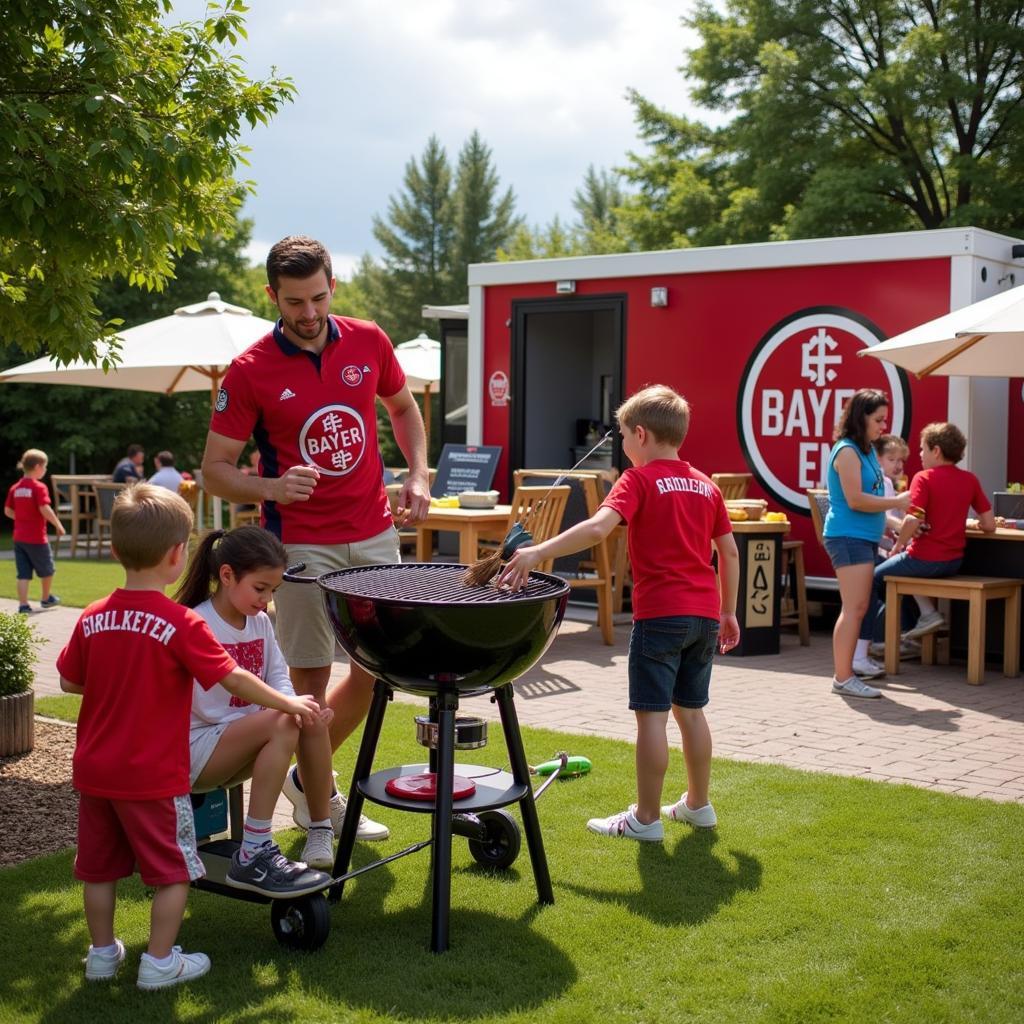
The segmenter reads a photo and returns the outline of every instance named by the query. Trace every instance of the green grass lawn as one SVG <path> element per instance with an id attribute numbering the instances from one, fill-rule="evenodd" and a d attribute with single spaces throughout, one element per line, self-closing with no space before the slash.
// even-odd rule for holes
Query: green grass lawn
<path id="1" fill-rule="evenodd" d="M 105 596 L 124 583 L 124 571 L 120 564 L 113 560 L 57 559 L 52 591 L 59 596 L 63 604 L 74 607 L 85 607 L 93 601 Z M 5 560 L 0 566 L 0 597 L 13 599 L 17 598 L 14 561 Z M 30 603 L 37 605 L 40 595 L 40 583 L 34 579 L 30 585 L 29 596 Z"/>
<path id="2" fill-rule="evenodd" d="M 56 696 L 35 696 L 34 703 L 35 714 L 46 717 L 73 723 L 77 722 L 78 714 L 82 699 L 80 695 L 65 694 Z"/>
<path id="3" fill-rule="evenodd" d="M 712 790 L 721 825 L 710 833 L 671 824 L 664 845 L 602 839 L 585 831 L 585 818 L 620 810 L 632 799 L 633 749 L 621 742 L 525 729 L 528 758 L 537 763 L 562 748 L 591 757 L 595 771 L 581 780 L 553 783 L 538 805 L 555 891 L 555 905 L 538 907 L 527 851 L 506 873 L 491 874 L 474 865 L 463 839 L 455 838 L 450 953 L 430 954 L 429 851 L 385 865 L 353 880 L 332 912 L 332 932 L 316 954 L 288 954 L 273 938 L 268 907 L 193 892 L 180 942 L 212 956 L 212 974 L 179 990 L 143 995 L 133 984 L 148 930 L 149 896 L 136 879 L 122 885 L 117 927 L 130 952 L 121 977 L 109 985 L 84 983 L 81 963 L 88 941 L 70 851 L 1 871 L 4 955 L 0 960 L 0 1020 L 45 1024 L 76 1020 L 123 1024 L 145 1018 L 197 1022 L 472 1022 L 478 1024 L 617 1022 L 924 1022 L 1018 1022 L 1024 1018 L 1024 852 L 1024 808 L 835 776 L 727 761 L 715 762 Z M 425 753 L 414 740 L 413 707 L 397 704 L 389 710 L 376 768 L 421 761 Z M 428 836 L 427 816 L 366 807 L 393 828 L 388 843 L 357 846 L 357 866 Z M 503 767 L 507 755 L 495 727 L 488 748 L 460 753 L 460 760 Z M 299 855 L 302 835 L 292 829 L 277 836 L 286 854 Z M 356 753 L 352 744 L 336 762 L 344 778 Z M 672 778 L 680 778 L 681 760 L 673 753 Z"/>

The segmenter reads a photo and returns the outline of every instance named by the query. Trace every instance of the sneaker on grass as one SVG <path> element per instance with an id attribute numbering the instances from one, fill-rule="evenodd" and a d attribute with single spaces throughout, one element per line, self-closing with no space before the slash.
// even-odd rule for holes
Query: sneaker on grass
<path id="1" fill-rule="evenodd" d="M 935 611 L 920 616 L 915 626 L 903 634 L 903 639 L 908 640 L 916 639 L 928 634 L 942 630 L 946 627 L 946 622 L 941 612 Z"/>
<path id="2" fill-rule="evenodd" d="M 90 944 L 85 963 L 85 976 L 88 981 L 109 980 L 115 977 L 125 957 L 125 949 L 121 940 L 114 938 L 115 951 L 109 954 L 98 951 Z"/>
<path id="3" fill-rule="evenodd" d="M 144 990 L 156 990 L 180 984 L 203 976 L 209 971 L 211 964 L 209 957 L 202 953 L 183 953 L 180 946 L 172 947 L 170 963 L 164 967 L 146 953 L 141 955 L 137 983 L 137 988 Z"/>
<path id="4" fill-rule="evenodd" d="M 627 810 L 603 819 L 595 818 L 587 822 L 587 829 L 599 835 L 620 838 L 628 838 L 641 841 L 660 842 L 664 837 L 663 825 L 660 819 L 649 824 L 640 823 L 635 817 L 636 805 L 634 804 Z"/>
<path id="5" fill-rule="evenodd" d="M 306 797 L 299 785 L 296 775 L 295 765 L 288 772 L 281 792 L 293 805 L 292 819 L 299 828 L 308 830 L 312 820 L 309 811 Z M 379 841 L 387 839 L 390 835 L 390 829 L 386 825 L 376 822 L 361 814 L 357 831 L 357 839 L 368 841 Z M 335 836 L 340 836 L 347 804 L 346 798 L 338 791 L 330 799 L 329 811 Z M 337 772 L 331 773 L 336 780 Z"/>
<path id="6" fill-rule="evenodd" d="M 859 659 L 855 659 L 852 664 L 853 671 L 855 675 L 863 679 L 871 679 L 880 677 L 885 675 L 885 670 L 884 666 L 879 664 L 868 657 Z"/>
<path id="7" fill-rule="evenodd" d="M 259 849 L 247 863 L 242 863 L 239 850 L 234 853 L 225 879 L 227 884 L 233 887 L 257 892 L 267 896 L 291 898 L 318 891 L 329 883 L 331 877 L 320 870 L 312 870 L 305 862 L 286 859 L 276 844 L 268 843 Z"/>
<path id="8" fill-rule="evenodd" d="M 713 806 L 709 803 L 697 809 L 690 808 L 687 803 L 688 794 L 684 792 L 677 803 L 670 805 L 666 805 L 661 808 L 663 814 L 673 821 L 685 821 L 698 828 L 714 828 L 717 824 L 717 818 Z"/>
<path id="9" fill-rule="evenodd" d="M 335 859 L 333 847 L 334 834 L 331 828 L 324 826 L 320 827 L 313 827 L 308 830 L 307 837 L 301 860 L 314 869 L 329 870 L 333 868 Z"/>
<path id="10" fill-rule="evenodd" d="M 879 698 L 883 695 L 881 691 L 864 683 L 864 682 L 855 675 L 841 683 L 833 677 L 832 692 L 845 696 L 864 698 Z"/>

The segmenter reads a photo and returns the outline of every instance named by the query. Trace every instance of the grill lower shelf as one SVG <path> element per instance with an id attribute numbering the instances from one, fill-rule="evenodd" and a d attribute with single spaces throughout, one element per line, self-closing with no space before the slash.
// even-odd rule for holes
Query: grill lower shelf
<path id="1" fill-rule="evenodd" d="M 516 783 L 511 773 L 484 766 L 455 763 L 453 774 L 472 779 L 476 785 L 476 792 L 470 797 L 453 802 L 453 813 L 472 813 L 499 808 L 521 800 L 529 789 L 529 785 Z M 378 804 L 400 810 L 432 814 L 435 806 L 434 801 L 416 801 L 397 798 L 386 792 L 385 788 L 388 781 L 399 776 L 419 774 L 430 770 L 429 764 L 413 764 L 377 771 L 364 780 L 357 782 L 358 789 L 366 799 Z"/>

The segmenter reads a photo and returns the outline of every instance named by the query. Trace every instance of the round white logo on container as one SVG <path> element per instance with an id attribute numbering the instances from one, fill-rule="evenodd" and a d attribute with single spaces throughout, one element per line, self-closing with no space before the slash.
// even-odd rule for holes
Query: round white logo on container
<path id="1" fill-rule="evenodd" d="M 507 405 L 509 396 L 509 378 L 504 372 L 499 370 L 492 373 L 488 381 L 488 392 L 492 406 L 502 406 Z"/>

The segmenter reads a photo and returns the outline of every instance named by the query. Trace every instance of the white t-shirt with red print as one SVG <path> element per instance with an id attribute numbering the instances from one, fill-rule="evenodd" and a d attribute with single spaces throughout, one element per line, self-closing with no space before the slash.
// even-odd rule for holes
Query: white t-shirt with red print
<path id="1" fill-rule="evenodd" d="M 217 612 L 211 600 L 207 600 L 194 609 L 207 623 L 213 634 L 239 666 L 251 672 L 276 690 L 288 696 L 295 696 L 288 669 L 275 638 L 273 624 L 266 613 L 246 617 L 244 629 L 239 630 L 223 619 Z M 191 720 L 190 725 L 192 729 L 227 723 L 264 709 L 262 705 L 249 703 L 218 685 L 206 689 L 197 682 L 193 687 Z"/>
<path id="2" fill-rule="evenodd" d="M 388 336 L 374 323 L 349 318 L 329 316 L 327 345 L 318 356 L 291 344 L 278 326 L 231 362 L 218 396 L 210 426 L 212 431 L 242 442 L 253 436 L 260 453 L 260 475 L 279 478 L 293 465 L 311 465 L 321 473 L 310 500 L 280 506 L 275 502 L 262 503 L 262 524 L 287 544 L 331 545 L 358 542 L 378 535 L 392 525 L 376 431 L 376 398 L 394 396 L 406 383 Z"/>
<path id="3" fill-rule="evenodd" d="M 601 506 L 615 510 L 628 525 L 628 545 L 633 577 L 633 620 L 685 615 L 720 619 L 720 601 L 716 573 L 711 563 L 712 540 L 733 531 L 720 490 L 709 478 L 683 460 L 663 459 L 624 471 Z"/>
<path id="4" fill-rule="evenodd" d="M 200 616 L 157 591 L 119 589 L 84 610 L 56 664 L 61 676 L 84 689 L 77 727 L 77 739 L 73 762 L 73 785 L 80 792 L 109 799 L 148 800 L 189 793 L 189 719 L 194 681 L 204 688 L 213 687 L 237 667 Z"/>

